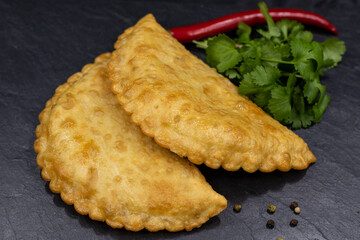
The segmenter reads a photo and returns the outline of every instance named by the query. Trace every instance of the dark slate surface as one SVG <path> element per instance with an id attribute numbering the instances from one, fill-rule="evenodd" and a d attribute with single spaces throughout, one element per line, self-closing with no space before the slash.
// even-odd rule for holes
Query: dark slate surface
<path id="1" fill-rule="evenodd" d="M 34 133 L 38 120 L 37 116 L 58 85 L 64 83 L 68 77 L 101 53 L 112 50 L 112 45 L 118 34 L 149 12 L 154 13 L 160 23 L 166 28 L 194 23 L 238 11 L 256 8 L 256 3 L 250 0 L 234 1 L 144 1 L 12 1 L 0 0 L 0 147 L 0 239 L 197 239 L 275 239 L 279 237 L 286 239 L 360 239 L 360 147 L 360 80 L 360 50 L 359 46 L 360 30 L 359 2 L 330 0 L 266 1 L 270 7 L 293 7 L 317 12 L 326 17 L 338 27 L 341 39 L 345 41 L 348 50 L 340 66 L 326 73 L 323 79 L 332 100 L 322 122 L 306 130 L 295 131 L 306 140 L 319 161 L 306 171 L 277 172 L 268 174 L 260 173 L 249 174 L 242 171 L 232 173 L 221 170 L 212 170 L 202 166 L 200 168 L 213 188 L 228 199 L 228 208 L 217 217 L 213 218 L 199 229 L 188 232 L 170 233 L 166 232 L 150 233 L 146 231 L 134 233 L 121 229 L 112 229 L 103 223 L 93 221 L 76 213 L 73 207 L 63 203 L 58 195 L 50 192 L 48 185 L 40 176 L 40 170 L 37 166 L 33 149 Z M 301 215 L 295 216 L 288 207 L 289 203 L 296 199 L 302 207 Z M 331 35 L 318 29 L 313 29 L 317 40 L 323 40 Z M 265 211 L 269 203 L 277 205 L 277 212 L 271 216 Z M 236 214 L 232 211 L 233 203 L 241 203 L 243 207 L 242 213 Z M 270 218 L 275 220 L 276 226 L 273 230 L 266 229 L 265 224 Z M 296 228 L 289 227 L 289 221 L 293 218 L 300 220 Z M 197 54 L 201 52 L 188 45 L 189 49 Z"/>

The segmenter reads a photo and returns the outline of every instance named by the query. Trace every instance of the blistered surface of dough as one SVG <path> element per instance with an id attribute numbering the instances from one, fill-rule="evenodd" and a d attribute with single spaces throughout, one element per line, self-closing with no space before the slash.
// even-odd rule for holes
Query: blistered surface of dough
<path id="1" fill-rule="evenodd" d="M 192 162 L 198 164 L 204 163 L 211 168 L 217 168 L 221 166 L 227 170 L 234 171 L 242 168 L 248 172 L 260 171 L 269 172 L 276 170 L 287 171 L 291 169 L 304 169 L 316 160 L 305 142 L 294 133 L 272 118 L 261 109 L 245 97 L 239 95 L 235 86 L 229 81 L 188 51 L 162 27 L 155 20 L 153 16 L 149 14 L 143 18 L 133 27 L 127 30 L 118 38 L 109 67 L 110 79 L 112 83 L 112 89 L 126 112 L 130 114 L 133 122 L 140 126 L 144 133 L 154 138 L 156 142 L 183 157 L 187 157 Z"/>
<path id="2" fill-rule="evenodd" d="M 189 230 L 199 226 L 222 211 L 226 206 L 226 199 L 214 191 L 197 168 L 187 160 L 180 157 L 166 149 L 159 146 L 149 137 L 143 134 L 139 128 L 131 122 L 129 117 L 121 108 L 110 88 L 110 82 L 107 77 L 107 64 L 110 58 L 109 52 L 98 57 L 93 64 L 86 65 L 80 73 L 76 73 L 63 85 L 58 88 L 54 96 L 47 102 L 46 107 L 40 115 L 40 124 L 36 130 L 37 139 L 35 143 L 35 149 L 38 154 L 37 163 L 42 169 L 42 177 L 50 182 L 50 188 L 53 192 L 61 194 L 61 198 L 68 204 L 74 204 L 75 210 L 81 214 L 87 214 L 94 220 L 104 221 L 114 228 L 124 227 L 129 230 L 138 231 L 145 228 L 151 231 L 166 229 L 170 231 Z"/>

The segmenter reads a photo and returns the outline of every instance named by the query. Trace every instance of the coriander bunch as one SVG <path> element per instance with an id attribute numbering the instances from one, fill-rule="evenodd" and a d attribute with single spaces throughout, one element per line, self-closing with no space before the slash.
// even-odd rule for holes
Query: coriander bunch
<path id="1" fill-rule="evenodd" d="M 304 26 L 298 22 L 285 19 L 275 23 L 269 14 L 265 3 L 259 3 L 261 12 L 267 20 L 267 29 L 255 29 L 260 37 L 251 39 L 252 28 L 241 21 L 236 32 L 237 37 L 233 39 L 224 34 L 209 38 L 203 41 L 194 41 L 197 46 L 206 50 L 206 60 L 209 65 L 216 68 L 218 72 L 229 78 L 234 84 L 238 85 L 240 94 L 248 96 L 254 102 L 278 121 L 295 129 L 307 127 L 320 121 L 330 101 L 330 97 L 326 92 L 326 87 L 320 83 L 320 76 L 327 70 L 334 67 L 342 60 L 342 56 L 346 50 L 344 42 L 336 38 L 331 38 L 322 43 L 313 41 L 313 36 L 311 32 L 304 30 Z"/>

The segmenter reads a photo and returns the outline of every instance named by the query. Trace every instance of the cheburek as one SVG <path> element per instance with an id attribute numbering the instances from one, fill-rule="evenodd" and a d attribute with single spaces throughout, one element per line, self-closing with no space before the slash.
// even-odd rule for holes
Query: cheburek
<path id="1" fill-rule="evenodd" d="M 203 163 L 212 168 L 222 167 L 227 170 L 234 171 L 242 168 L 249 173 L 258 170 L 268 172 L 278 169 L 282 171 L 287 171 L 291 169 L 305 169 L 316 159 L 304 141 L 294 133 L 269 116 L 257 106 L 245 97 L 238 94 L 237 89 L 231 82 L 188 51 L 162 27 L 158 24 L 153 16 L 149 14 L 143 18 L 133 27 L 125 31 L 118 39 L 109 66 L 109 76 L 112 83 L 112 89 L 126 112 L 131 115 L 132 121 L 141 127 L 142 131 L 147 135 L 153 137 L 158 144 L 197 164 Z"/>
<path id="2" fill-rule="evenodd" d="M 199 226 L 222 211 L 227 205 L 226 199 L 214 191 L 197 168 L 188 161 L 159 146 L 150 138 L 142 133 L 138 126 L 132 124 L 128 116 L 121 108 L 110 88 L 110 82 L 107 77 L 107 64 L 110 58 L 110 53 L 98 57 L 93 64 L 86 65 L 80 73 L 76 73 L 63 85 L 57 88 L 55 95 L 47 102 L 46 107 L 40 115 L 40 124 L 36 130 L 37 139 L 35 143 L 35 150 L 38 154 L 37 163 L 42 169 L 42 177 L 50 182 L 50 188 L 53 192 L 61 194 L 61 198 L 68 204 L 74 204 L 75 210 L 81 214 L 88 214 L 94 220 L 104 221 L 112 227 L 119 228 L 123 227 L 132 231 L 138 231 L 145 228 L 151 231 L 166 229 L 170 231 L 189 230 Z"/>

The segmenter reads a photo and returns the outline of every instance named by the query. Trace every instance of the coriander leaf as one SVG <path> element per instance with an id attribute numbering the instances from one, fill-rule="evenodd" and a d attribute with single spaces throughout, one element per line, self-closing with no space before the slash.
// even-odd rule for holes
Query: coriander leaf
<path id="1" fill-rule="evenodd" d="M 268 11 L 267 5 L 263 2 L 260 2 L 258 5 L 260 9 L 260 11 L 266 20 L 267 21 L 268 29 L 268 34 L 263 35 L 264 32 L 265 34 L 265 31 L 257 31 L 261 34 L 266 38 L 270 39 L 272 37 L 280 37 L 281 33 L 280 34 L 280 29 L 276 26 Z"/>
<path id="2" fill-rule="evenodd" d="M 307 80 L 304 86 L 304 92 L 303 90 L 304 95 L 307 99 L 308 103 L 313 104 L 316 99 L 318 96 L 320 91 L 318 85 L 318 80 L 312 80 L 314 81 L 308 80 Z"/>
<path id="3" fill-rule="evenodd" d="M 300 114 L 305 112 L 305 103 L 304 96 L 302 92 L 300 87 L 298 85 L 296 88 L 295 86 L 292 97 L 293 106 Z"/>
<path id="4" fill-rule="evenodd" d="M 289 34 L 295 26 L 300 25 L 302 25 L 298 22 L 286 19 L 279 20 L 281 21 L 276 22 L 276 25 L 280 30 L 282 34 L 283 39 L 286 40 L 288 39 L 288 36 Z"/>
<path id="5" fill-rule="evenodd" d="M 271 97 L 271 91 L 263 91 L 265 92 L 261 92 L 255 95 L 255 97 L 253 99 L 255 103 L 256 104 L 261 107 L 263 108 L 268 105 L 268 103 Z"/>
<path id="6" fill-rule="evenodd" d="M 317 66 L 316 62 L 312 59 L 308 59 L 295 64 L 295 67 L 303 77 L 305 80 L 310 81 L 311 81 L 317 78 L 319 74 L 316 71 L 316 66 Z"/>
<path id="7" fill-rule="evenodd" d="M 326 87 L 319 82 L 321 81 L 316 81 L 315 83 L 317 87 L 320 91 L 320 96 L 319 101 L 314 104 L 313 109 L 315 117 L 314 121 L 316 122 L 320 121 L 322 116 L 326 109 L 330 101 L 330 96 L 326 94 Z"/>
<path id="8" fill-rule="evenodd" d="M 253 82 L 258 85 L 261 86 L 263 86 L 273 84 L 280 78 L 281 74 L 278 68 L 270 67 L 257 66 L 250 74 L 250 76 Z"/>
<path id="9" fill-rule="evenodd" d="M 324 74 L 325 71 L 334 67 L 337 65 L 332 59 L 324 59 L 322 68 L 319 70 L 319 74 L 321 75 Z"/>
<path id="10" fill-rule="evenodd" d="M 278 87 L 274 87 L 271 91 L 271 98 L 269 101 L 268 107 L 271 113 L 273 114 L 274 118 L 280 121 L 287 121 L 291 114 L 291 104 L 290 99 L 291 101 L 291 95 L 287 92 L 286 87 L 280 86 L 276 86 Z"/>
<path id="11" fill-rule="evenodd" d="M 346 49 L 344 42 L 339 40 L 338 38 L 329 38 L 321 44 L 323 48 L 323 53 L 324 61 L 323 68 L 321 72 L 322 73 L 327 69 L 335 67 L 342 59 L 342 55 L 345 53 Z"/>
<path id="12" fill-rule="evenodd" d="M 309 31 L 301 31 L 297 32 L 295 35 L 294 33 L 294 38 L 299 39 L 300 39 L 306 42 L 311 43 L 313 38 L 313 34 Z"/>
<path id="13" fill-rule="evenodd" d="M 262 45 L 261 50 L 261 58 L 270 60 L 282 60 L 282 57 L 281 52 L 278 51 L 274 46 L 274 45 L 268 42 L 267 43 Z M 263 65 L 268 66 L 277 67 L 278 63 L 279 62 L 273 61 L 275 62 L 271 61 L 264 60 L 263 62 L 262 60 Z"/>
<path id="14" fill-rule="evenodd" d="M 244 46 L 239 49 L 239 53 L 240 53 L 243 59 L 248 58 L 256 58 L 260 57 L 261 51 L 260 47 L 257 46 L 253 44 L 252 44 L 248 46 Z"/>
<path id="15" fill-rule="evenodd" d="M 225 75 L 230 79 L 240 78 L 240 75 L 238 71 L 234 69 L 229 69 L 225 71 Z"/>
<path id="16" fill-rule="evenodd" d="M 295 39 L 297 34 L 302 31 L 303 31 L 304 27 L 305 26 L 300 23 L 296 25 L 291 29 L 291 32 L 288 37 L 289 40 L 294 39 Z"/>
<path id="17" fill-rule="evenodd" d="M 291 124 L 293 129 L 298 129 L 302 127 L 305 128 L 311 125 L 312 122 L 314 118 L 313 116 L 313 112 L 311 108 L 307 106 L 304 112 L 305 113 L 300 113 L 294 108 L 292 108 L 291 115 L 289 119 L 288 118 L 288 123 Z"/>
<path id="18" fill-rule="evenodd" d="M 244 76 L 244 75 L 253 71 L 256 67 L 256 66 L 261 65 L 261 61 L 260 58 L 246 58 L 242 63 L 238 69 L 240 73 Z"/>
<path id="19" fill-rule="evenodd" d="M 287 92 L 290 93 L 292 93 L 295 85 L 297 81 L 296 75 L 295 73 L 291 73 L 288 78 L 286 88 L 287 88 Z"/>
<path id="20" fill-rule="evenodd" d="M 326 94 L 326 88 L 325 86 L 321 84 L 319 80 L 315 80 L 317 81 L 310 81 L 305 84 L 304 89 L 304 94 L 307 98 L 309 103 L 313 104 L 314 120 L 316 122 L 320 121 L 330 101 L 330 96 Z M 320 97 L 318 101 L 314 103 L 313 102 L 319 95 L 320 92 Z"/>
<path id="21" fill-rule="evenodd" d="M 319 102 L 315 103 L 314 107 L 313 105 L 313 110 L 315 117 L 314 121 L 317 122 L 319 122 L 321 120 L 322 116 L 327 108 L 328 105 L 330 101 L 330 96 L 325 94 L 323 98 L 320 98 Z"/>
<path id="22" fill-rule="evenodd" d="M 286 19 L 277 22 L 276 24 L 281 31 L 284 40 L 293 39 L 295 38 L 304 40 L 306 42 L 311 42 L 313 38 L 313 36 L 311 32 L 307 31 L 303 31 L 304 27 L 301 23 L 294 21 Z"/>
<path id="23" fill-rule="evenodd" d="M 275 50 L 281 54 L 281 59 L 286 59 L 288 60 L 290 58 L 291 54 L 290 48 L 289 44 L 281 44 L 277 46 L 276 45 Z"/>
<path id="24" fill-rule="evenodd" d="M 313 59 L 315 60 L 317 64 L 316 69 L 317 71 L 322 67 L 323 63 L 323 48 L 320 43 L 313 41 L 315 42 L 311 42 L 312 50 L 311 52 L 312 58 Z"/>
<path id="25" fill-rule="evenodd" d="M 305 80 L 313 80 L 317 78 L 319 74 L 318 71 L 321 67 L 323 62 L 322 49 L 321 45 L 316 42 L 308 43 L 300 39 L 293 39 L 290 43 L 291 50 L 294 58 L 293 60 L 295 68 L 298 70 Z"/>
<path id="26" fill-rule="evenodd" d="M 271 90 L 273 87 L 273 85 L 261 86 L 256 84 L 253 79 L 251 75 L 251 73 L 248 73 L 244 75 L 244 79 L 241 81 L 238 89 L 240 94 L 246 95 L 250 95 L 259 93 Z"/>
<path id="27" fill-rule="evenodd" d="M 208 46 L 206 49 L 206 60 L 211 67 L 216 67 L 219 72 L 224 72 L 228 69 L 232 68 L 238 64 L 242 59 L 240 54 L 235 46 L 235 42 L 230 38 L 223 34 L 221 34 L 213 38 L 208 41 Z"/>
<path id="28" fill-rule="evenodd" d="M 265 38 L 267 39 L 271 39 L 272 36 L 271 33 L 262 29 L 256 29 L 257 32 Z"/>
<path id="29" fill-rule="evenodd" d="M 208 39 L 204 39 L 206 40 L 200 41 L 195 40 L 191 41 L 196 45 L 196 47 L 200 48 L 205 49 L 208 47 Z"/>
<path id="30" fill-rule="evenodd" d="M 243 22 L 239 22 L 237 31 L 236 32 L 238 36 L 237 42 L 242 43 L 246 43 L 250 42 L 251 27 L 246 24 Z"/>
<path id="31" fill-rule="evenodd" d="M 320 44 L 323 46 L 324 55 L 324 59 L 331 59 L 336 63 L 340 62 L 342 59 L 342 55 L 345 53 L 346 49 L 344 42 L 339 40 L 338 38 L 330 38 Z"/>
<path id="32" fill-rule="evenodd" d="M 254 83 L 253 82 L 249 74 L 247 74 L 243 77 L 245 78 L 240 82 L 238 89 L 239 93 L 243 95 L 249 95 L 261 92 L 264 90 L 264 87 L 259 86 Z"/>
<path id="33" fill-rule="evenodd" d="M 295 62 L 300 62 L 308 59 L 311 58 L 311 52 L 312 48 L 311 44 L 303 41 L 304 40 L 298 39 L 292 39 L 290 43 L 291 51 Z"/>
<path id="34" fill-rule="evenodd" d="M 291 124 L 291 127 L 294 129 L 298 129 L 302 127 L 302 123 L 300 119 L 299 114 L 296 110 L 296 109 L 293 108 L 291 114 L 290 118 L 288 119 L 287 124 Z"/>
<path id="35" fill-rule="evenodd" d="M 313 42 L 309 43 L 301 39 L 292 39 L 290 43 L 291 50 L 294 58 L 294 62 L 299 62 L 304 61 L 310 59 L 314 59 L 317 63 L 317 67 L 316 65 L 317 70 L 322 64 L 323 60 L 323 55 L 322 53 L 323 49 L 321 45 L 317 42 Z"/>

